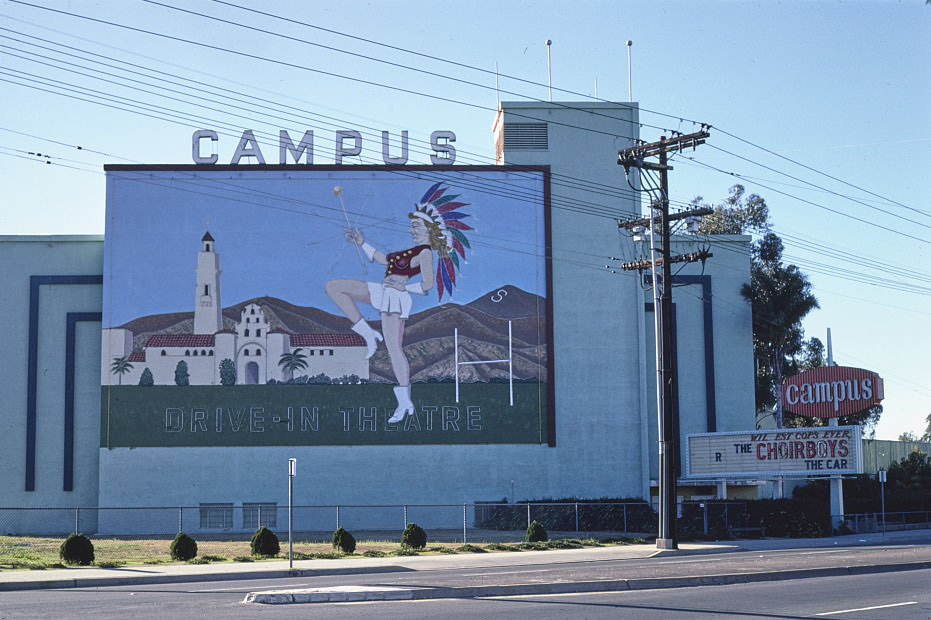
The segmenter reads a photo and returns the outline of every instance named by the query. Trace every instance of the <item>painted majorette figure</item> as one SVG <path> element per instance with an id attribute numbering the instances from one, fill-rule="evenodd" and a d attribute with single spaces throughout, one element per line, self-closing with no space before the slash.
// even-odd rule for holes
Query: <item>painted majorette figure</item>
<path id="1" fill-rule="evenodd" d="M 345 229 L 347 240 L 358 245 L 369 260 L 386 266 L 385 278 L 379 283 L 345 279 L 329 281 L 326 285 L 326 293 L 352 323 L 352 330 L 362 336 L 367 346 L 367 359 L 374 354 L 380 341 L 384 340 L 398 385 L 393 388 L 397 401 L 397 408 L 387 422 L 398 423 L 414 412 L 411 391 L 409 362 L 403 350 L 404 325 L 412 306 L 412 294 L 425 295 L 436 285 L 439 302 L 447 290 L 450 296 L 456 284 L 456 272 L 465 257 L 465 248 L 470 247 L 464 231 L 473 229 L 461 221 L 470 215 L 457 210 L 468 204 L 456 201 L 457 195 L 445 195 L 449 188 L 437 183 L 428 190 L 409 215 L 412 244 L 409 248 L 385 254 L 368 244 L 360 230 L 352 228 Z M 372 328 L 362 317 L 356 302 L 367 303 L 380 310 L 383 334 Z M 419 273 L 423 278 L 418 281 L 410 280 Z"/>

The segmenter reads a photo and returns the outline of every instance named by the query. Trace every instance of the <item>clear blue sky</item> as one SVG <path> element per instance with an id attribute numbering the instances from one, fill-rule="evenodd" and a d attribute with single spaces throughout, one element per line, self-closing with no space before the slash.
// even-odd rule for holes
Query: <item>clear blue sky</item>
<path id="1" fill-rule="evenodd" d="M 684 204 L 697 195 L 716 201 L 738 180 L 767 199 L 776 231 L 786 239 L 786 255 L 808 274 L 821 305 L 805 322 L 806 335 L 823 338 L 831 326 L 837 362 L 877 370 L 886 380 L 885 412 L 876 436 L 893 439 L 904 430 L 920 431 L 930 410 L 931 295 L 931 8 L 921 0 L 897 2 L 468 2 L 234 2 L 339 32 L 425 53 L 492 71 L 498 63 L 503 99 L 547 98 L 546 87 L 516 80 L 547 81 L 545 39 L 552 39 L 552 81 L 555 99 L 577 100 L 596 93 L 602 99 L 627 101 L 627 39 L 633 40 L 632 98 L 645 109 L 673 117 L 641 112 L 643 139 L 656 139 L 662 127 L 692 131 L 691 119 L 713 124 L 712 138 L 688 160 L 679 159 L 671 180 L 671 199 Z M 93 3 L 37 0 L 33 3 L 275 60 L 271 63 L 0 0 L 0 149 L 4 194 L 0 211 L 0 231 L 5 234 L 102 233 L 104 229 L 104 163 L 189 163 L 191 130 L 253 127 L 257 132 L 316 128 L 319 148 L 316 163 L 329 163 L 334 128 L 410 131 L 413 162 L 426 163 L 426 155 L 412 145 L 439 128 L 456 131 L 460 163 L 491 163 L 495 76 L 210 2 L 183 2 L 184 7 L 249 26 L 249 30 L 135 0 L 101 0 Z M 262 29 L 440 74 L 432 76 L 261 33 Z M 409 89 L 407 94 L 290 66 L 298 65 Z M 220 162 L 229 161 L 236 139 L 224 134 L 219 141 Z M 380 162 L 380 144 L 375 136 L 365 140 L 367 162 Z M 104 96 L 112 106 L 138 105 L 138 114 L 99 105 Z M 193 99 L 190 87 L 211 89 L 206 101 Z M 290 106 L 273 113 L 263 99 Z M 753 145 L 810 166 L 801 167 Z M 474 87 L 442 76 L 475 82 Z"/>

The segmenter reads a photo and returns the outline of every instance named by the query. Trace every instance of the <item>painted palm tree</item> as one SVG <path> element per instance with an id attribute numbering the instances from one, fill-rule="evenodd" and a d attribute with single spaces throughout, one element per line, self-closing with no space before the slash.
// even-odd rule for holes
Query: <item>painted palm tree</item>
<path id="1" fill-rule="evenodd" d="M 111 366 L 111 373 L 118 376 L 118 384 L 121 385 L 122 381 L 122 375 L 132 370 L 133 366 L 126 355 L 121 357 L 114 357 Z"/>
<path id="2" fill-rule="evenodd" d="M 284 372 L 286 372 L 291 379 L 295 370 L 302 370 L 307 368 L 306 356 L 302 352 L 302 348 L 297 348 L 292 352 L 286 352 L 281 355 L 278 364 Z"/>

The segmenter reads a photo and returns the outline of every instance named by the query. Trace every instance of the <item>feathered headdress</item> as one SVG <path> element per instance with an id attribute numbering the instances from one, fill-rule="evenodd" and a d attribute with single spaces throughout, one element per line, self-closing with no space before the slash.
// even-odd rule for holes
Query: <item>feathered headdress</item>
<path id="1" fill-rule="evenodd" d="M 456 283 L 456 273 L 460 268 L 460 260 L 465 263 L 465 248 L 472 248 L 464 232 L 474 229 L 461 221 L 471 215 L 456 210 L 469 204 L 457 201 L 458 195 L 444 195 L 449 187 L 442 187 L 442 181 L 430 187 L 409 216 L 421 218 L 427 223 L 431 241 L 431 246 L 439 255 L 435 278 L 439 302 L 445 291 L 451 296 Z"/>

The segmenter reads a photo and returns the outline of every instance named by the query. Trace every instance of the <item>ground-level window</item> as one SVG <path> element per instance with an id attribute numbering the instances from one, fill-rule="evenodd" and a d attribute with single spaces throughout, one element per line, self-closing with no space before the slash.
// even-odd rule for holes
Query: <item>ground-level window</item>
<path id="1" fill-rule="evenodd" d="M 199 507 L 200 511 L 200 529 L 232 529 L 233 525 L 233 503 L 201 503 Z"/>
<path id="2" fill-rule="evenodd" d="M 249 503 L 244 502 L 242 507 L 243 513 L 243 528 L 249 530 L 253 530 L 263 526 L 273 529 L 277 528 L 277 504 L 273 502 Z"/>

